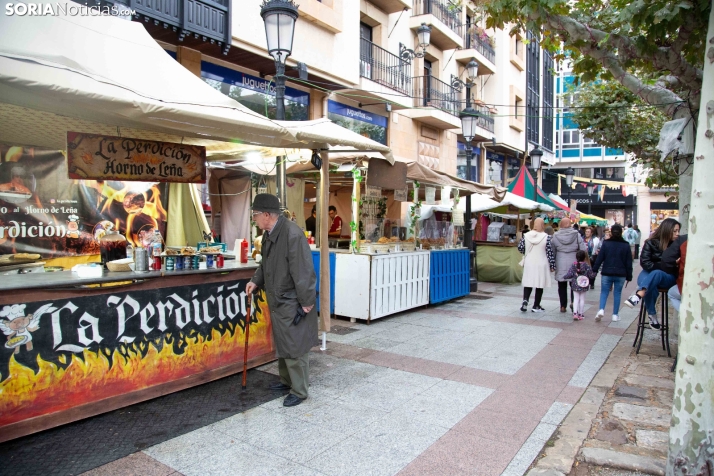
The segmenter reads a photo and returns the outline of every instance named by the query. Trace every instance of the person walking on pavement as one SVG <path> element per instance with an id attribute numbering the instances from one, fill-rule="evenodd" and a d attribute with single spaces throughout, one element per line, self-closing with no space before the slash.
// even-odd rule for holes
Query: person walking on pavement
<path id="1" fill-rule="evenodd" d="M 593 227 L 588 226 L 585 230 L 585 235 L 584 240 L 586 244 L 587 248 L 587 252 L 590 264 L 594 263 L 594 261 L 599 251 L 600 240 L 597 235 Z M 590 289 L 594 289 L 595 281 L 595 276 L 590 281 Z"/>
<path id="2" fill-rule="evenodd" d="M 628 243 L 622 237 L 622 226 L 616 223 L 610 231 L 611 237 L 603 241 L 593 267 L 596 274 L 602 266 L 601 287 L 599 309 L 594 320 L 599 322 L 605 314 L 605 307 L 611 288 L 614 288 L 612 322 L 620 321 L 619 313 L 622 289 L 632 281 L 633 271 L 633 262 Z"/>
<path id="3" fill-rule="evenodd" d="M 633 229 L 636 232 L 635 251 L 634 259 L 639 259 L 640 248 L 641 238 L 641 232 L 638 225 L 634 225 Z"/>
<path id="4" fill-rule="evenodd" d="M 564 278 L 571 265 L 576 259 L 576 252 L 579 250 L 587 251 L 586 245 L 578 231 L 571 227 L 571 223 L 570 219 L 566 217 L 560 221 L 560 227 L 559 231 L 555 232 L 552 238 L 551 243 L 555 257 L 555 278 L 558 283 L 558 289 L 560 304 L 560 312 L 566 312 L 568 304 L 568 280 Z M 571 293 L 571 304 L 574 296 Z"/>
<path id="5" fill-rule="evenodd" d="M 252 216 L 258 227 L 264 231 L 262 241 L 262 260 L 253 277 L 246 287 L 246 293 L 251 294 L 259 288 L 264 288 L 271 315 L 272 332 L 278 358 L 280 382 L 270 385 L 270 390 L 291 390 L 282 404 L 288 407 L 298 405 L 308 397 L 309 371 L 309 352 L 315 342 L 318 331 L 317 312 L 315 308 L 316 296 L 316 277 L 312 260 L 312 254 L 304 234 L 298 225 L 282 216 L 280 212 L 280 202 L 276 196 L 268 194 L 257 194 L 254 199 Z"/>
<path id="6" fill-rule="evenodd" d="M 659 329 L 660 325 L 656 313 L 656 303 L 658 295 L 658 288 L 669 288 L 675 284 L 678 270 L 674 270 L 669 267 L 663 268 L 662 257 L 665 250 L 674 245 L 678 247 L 677 240 L 679 236 L 680 224 L 677 220 L 668 217 L 660 225 L 650 238 L 646 240 L 641 253 L 640 262 L 642 269 L 637 280 L 638 290 L 624 302 L 627 306 L 633 308 L 640 304 L 643 298 L 648 315 L 650 326 L 655 329 Z"/>
<path id="7" fill-rule="evenodd" d="M 637 233 L 635 232 L 631 223 L 628 223 L 627 228 L 624 233 L 623 238 L 627 241 L 630 246 L 633 259 L 635 258 L 635 247 L 637 239 Z"/>
<path id="8" fill-rule="evenodd" d="M 589 256 L 586 251 L 578 250 L 576 253 L 576 260 L 565 275 L 564 278 L 570 280 L 571 288 L 574 294 L 573 307 L 573 319 L 579 321 L 584 319 L 584 315 L 585 297 L 590 287 L 590 281 L 595 278 L 595 274 L 587 261 Z"/>
<path id="9" fill-rule="evenodd" d="M 544 288 L 551 285 L 550 271 L 554 270 L 555 263 L 551 245 L 551 237 L 544 231 L 545 225 L 543 218 L 536 218 L 533 225 L 533 230 L 526 233 L 519 243 L 518 250 L 524 254 L 522 284 L 524 288 L 523 301 L 520 310 L 526 312 L 532 289 L 536 289 L 532 312 L 537 313 L 546 311 L 540 306 Z"/>

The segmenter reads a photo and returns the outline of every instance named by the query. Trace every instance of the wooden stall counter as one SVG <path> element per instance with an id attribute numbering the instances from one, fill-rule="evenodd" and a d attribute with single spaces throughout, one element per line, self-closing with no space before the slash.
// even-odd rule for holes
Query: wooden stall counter
<path id="1" fill-rule="evenodd" d="M 237 373 L 242 370 L 246 316 L 245 287 L 257 266 L 228 261 L 223 269 L 136 273 L 102 273 L 101 277 L 81 278 L 71 272 L 39 273 L 9 277 L 0 281 L 0 327 L 6 336 L 6 342 L 0 346 L 0 442 L 119 408 Z M 264 295 L 253 299 L 254 312 L 250 320 L 249 368 L 275 359 L 270 317 Z"/>

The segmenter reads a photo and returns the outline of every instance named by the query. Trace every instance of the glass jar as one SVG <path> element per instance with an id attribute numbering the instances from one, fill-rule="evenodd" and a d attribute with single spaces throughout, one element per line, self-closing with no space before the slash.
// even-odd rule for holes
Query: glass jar
<path id="1" fill-rule="evenodd" d="M 127 241 L 125 237 L 112 228 L 110 228 L 99 240 L 100 248 L 101 262 L 104 268 L 106 268 L 106 263 L 112 261 L 127 258 Z"/>

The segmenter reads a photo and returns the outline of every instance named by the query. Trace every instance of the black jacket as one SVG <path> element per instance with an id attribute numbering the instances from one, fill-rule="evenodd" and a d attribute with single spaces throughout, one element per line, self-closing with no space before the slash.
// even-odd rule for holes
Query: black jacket
<path id="1" fill-rule="evenodd" d="M 592 270 L 597 273 L 602 265 L 602 275 L 625 277 L 627 281 L 632 281 L 633 270 L 632 255 L 629 244 L 623 239 L 616 239 L 612 238 L 604 241 Z"/>
<path id="2" fill-rule="evenodd" d="M 660 242 L 656 239 L 647 239 L 645 242 L 640 254 L 640 264 L 644 270 L 651 271 L 661 269 L 661 263 L 662 251 L 660 248 Z"/>
<path id="3" fill-rule="evenodd" d="M 687 241 L 687 235 L 680 235 L 667 249 L 662 252 L 661 256 L 660 269 L 665 272 L 672 275 L 677 276 L 679 275 L 679 265 L 677 262 L 681 255 L 680 248 L 683 243 Z"/>

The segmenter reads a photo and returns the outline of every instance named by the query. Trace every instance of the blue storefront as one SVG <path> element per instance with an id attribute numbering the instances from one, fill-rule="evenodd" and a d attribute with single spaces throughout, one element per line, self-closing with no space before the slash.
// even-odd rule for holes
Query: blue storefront
<path id="1" fill-rule="evenodd" d="M 328 118 L 339 125 L 378 142 L 387 146 L 387 132 L 388 118 L 377 114 L 343 104 L 330 100 L 328 102 Z"/>

